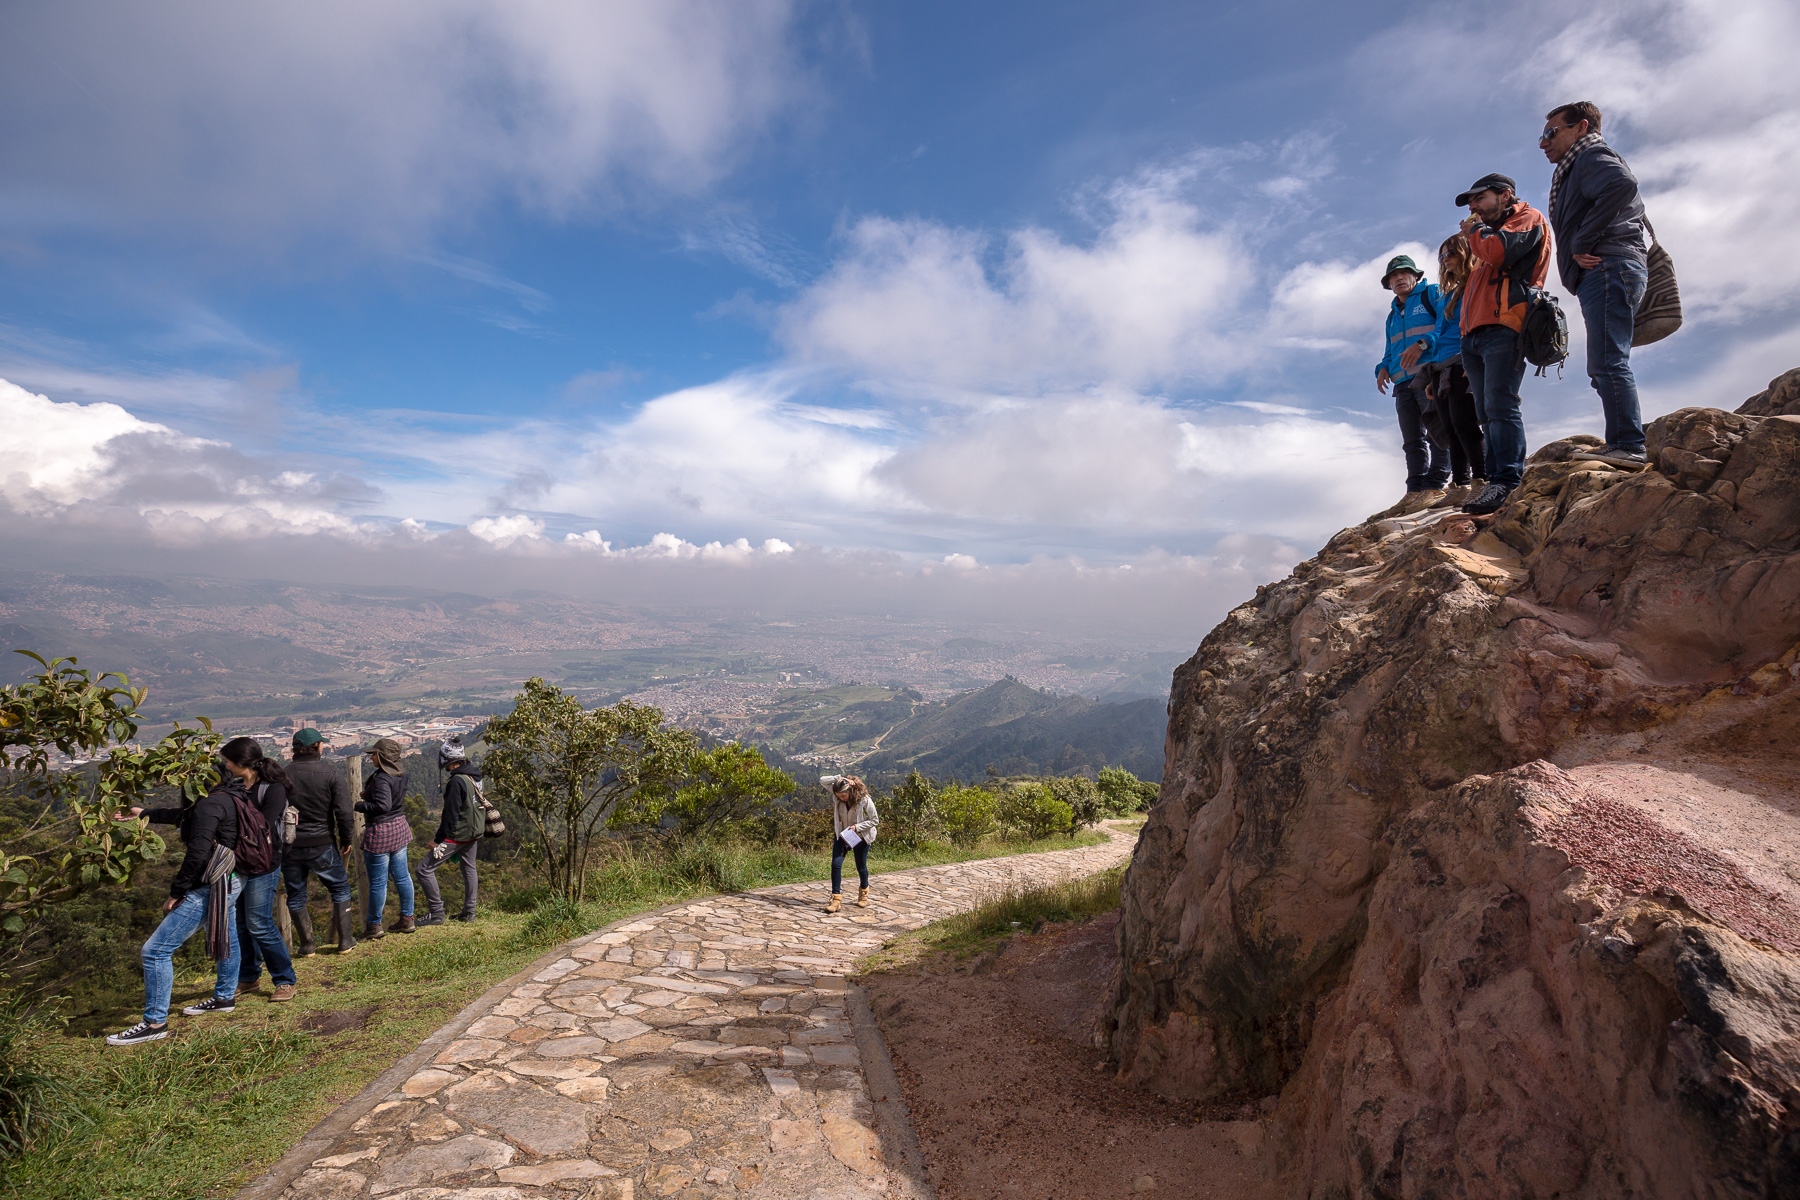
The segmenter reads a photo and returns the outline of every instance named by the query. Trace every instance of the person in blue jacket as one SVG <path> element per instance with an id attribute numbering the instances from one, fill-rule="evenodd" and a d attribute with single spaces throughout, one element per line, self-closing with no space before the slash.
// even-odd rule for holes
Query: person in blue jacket
<path id="1" fill-rule="evenodd" d="M 1434 333 L 1434 345 L 1429 354 L 1421 354 L 1417 372 L 1428 402 L 1425 418 L 1429 433 L 1449 452 L 1452 474 L 1447 503 L 1460 504 L 1477 495 L 1485 484 L 1485 446 L 1480 420 L 1461 358 L 1460 313 L 1462 290 L 1473 270 L 1473 257 L 1467 236 L 1459 232 L 1444 241 L 1438 249 L 1438 266 L 1440 310 Z M 1402 356 L 1403 361 L 1416 351 L 1409 349 Z"/>
<path id="2" fill-rule="evenodd" d="M 1399 515 L 1428 508 L 1444 501 L 1450 473 L 1447 451 L 1430 436 L 1424 423 L 1425 394 L 1415 371 L 1420 358 L 1428 359 L 1435 346 L 1435 333 L 1442 306 L 1436 285 L 1424 283 L 1424 275 L 1410 256 L 1398 255 L 1389 261 L 1381 285 L 1395 294 L 1386 323 L 1387 340 L 1384 355 L 1375 368 L 1378 388 L 1385 395 L 1391 382 L 1407 469 L 1406 495 L 1383 515 Z"/>

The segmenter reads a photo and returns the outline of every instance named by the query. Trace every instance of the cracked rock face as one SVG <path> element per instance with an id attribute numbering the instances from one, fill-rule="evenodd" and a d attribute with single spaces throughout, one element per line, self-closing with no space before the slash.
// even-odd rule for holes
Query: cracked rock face
<path id="1" fill-rule="evenodd" d="M 1800 847 L 1800 414 L 1800 372 L 1789 372 L 1738 412 L 1686 408 L 1650 425 L 1648 471 L 1574 460 L 1575 441 L 1541 448 L 1511 502 L 1485 527 L 1444 509 L 1356 526 L 1228 616 L 1174 676 L 1164 783 L 1124 885 L 1121 980 L 1105 1033 L 1131 1078 L 1159 1092 L 1203 1098 L 1279 1096 L 1284 1171 L 1298 1196 L 1750 1195 L 1800 1190 Z"/>

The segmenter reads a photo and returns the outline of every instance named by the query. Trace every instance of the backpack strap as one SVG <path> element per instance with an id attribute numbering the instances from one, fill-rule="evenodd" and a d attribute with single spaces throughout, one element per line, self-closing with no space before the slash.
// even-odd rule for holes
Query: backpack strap
<path id="1" fill-rule="evenodd" d="M 1428 286 L 1420 289 L 1419 294 L 1421 303 L 1430 314 L 1434 322 L 1438 319 L 1439 313 L 1429 298 Z"/>

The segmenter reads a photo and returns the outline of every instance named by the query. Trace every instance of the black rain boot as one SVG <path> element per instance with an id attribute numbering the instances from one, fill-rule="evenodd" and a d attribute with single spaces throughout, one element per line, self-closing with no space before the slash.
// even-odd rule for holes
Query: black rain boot
<path id="1" fill-rule="evenodd" d="M 317 953 L 311 916 L 309 907 L 290 911 L 293 926 L 298 936 L 298 944 L 295 954 L 300 957 L 312 956 Z"/>
<path id="2" fill-rule="evenodd" d="M 357 943 L 354 931 L 354 922 L 353 901 L 338 902 L 333 901 L 333 913 L 338 939 L 338 954 L 346 953 L 354 949 Z"/>

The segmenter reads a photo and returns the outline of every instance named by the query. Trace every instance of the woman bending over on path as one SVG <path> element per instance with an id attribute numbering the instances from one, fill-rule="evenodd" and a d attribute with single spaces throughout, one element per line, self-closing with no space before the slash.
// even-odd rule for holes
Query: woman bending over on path
<path id="1" fill-rule="evenodd" d="M 867 864 L 869 846 L 875 840 L 879 818 L 875 805 L 863 781 L 855 776 L 821 776 L 820 782 L 832 792 L 834 799 L 833 809 L 834 841 L 832 859 L 832 896 L 826 912 L 841 912 L 841 889 L 843 860 L 847 852 L 852 852 L 860 880 L 858 907 L 867 907 L 869 902 L 869 874 Z"/>
<path id="2" fill-rule="evenodd" d="M 279 761 L 265 756 L 257 740 L 241 736 L 226 743 L 220 752 L 228 767 L 244 784 L 248 799 L 261 811 L 275 839 L 276 857 L 269 871 L 259 876 L 244 875 L 243 889 L 236 907 L 236 923 L 239 952 L 237 994 L 252 993 L 259 987 L 262 968 L 266 962 L 274 987 L 271 1002 L 287 1002 L 297 994 L 297 977 L 287 945 L 274 923 L 274 905 L 277 892 L 282 890 L 281 833 L 288 803 L 287 778 Z"/>
<path id="3" fill-rule="evenodd" d="M 366 941 L 385 937 L 382 925 L 389 878 L 393 879 L 400 902 L 400 919 L 395 931 L 409 934 L 415 930 L 415 896 L 407 859 L 407 848 L 413 840 L 413 832 L 403 810 L 406 779 L 400 765 L 402 748 L 395 739 L 383 737 L 366 751 L 377 767 L 364 783 L 361 800 L 353 807 L 365 815 L 365 828 L 361 845 L 369 883 L 369 900 L 363 937 Z"/>
<path id="4" fill-rule="evenodd" d="M 244 796 L 244 777 L 250 773 L 221 758 L 218 783 L 198 801 L 173 809 L 132 808 L 118 818 L 143 817 L 155 824 L 178 824 L 186 855 L 170 886 L 170 895 L 162 907 L 166 915 L 141 949 L 146 998 L 141 1023 L 105 1039 L 110 1046 L 132 1045 L 167 1037 L 167 1018 L 174 977 L 171 957 L 194 933 L 204 927 L 207 948 L 218 964 L 213 999 L 183 1009 L 186 1015 L 234 1011 L 238 969 L 238 950 L 233 909 L 244 885 L 234 871 L 238 829 L 235 796 Z"/>

